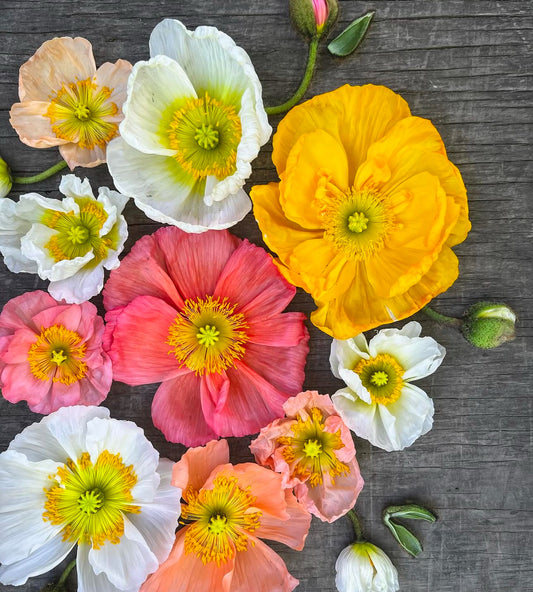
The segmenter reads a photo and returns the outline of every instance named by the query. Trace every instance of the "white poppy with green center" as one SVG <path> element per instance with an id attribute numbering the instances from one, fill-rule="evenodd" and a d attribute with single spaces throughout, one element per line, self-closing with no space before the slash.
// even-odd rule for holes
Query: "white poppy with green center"
<path id="1" fill-rule="evenodd" d="M 400 450 L 411 445 L 418 437 L 428 432 L 432 428 L 434 407 L 432 401 L 423 390 L 411 383 L 432 374 L 440 365 L 445 355 L 445 349 L 430 337 L 420 337 L 421 327 L 418 322 L 410 322 L 401 329 L 383 329 L 368 342 L 362 333 L 349 340 L 332 340 L 330 363 L 333 374 L 346 383 L 346 387 L 337 391 L 332 397 L 333 404 L 345 422 L 356 435 L 387 451 Z"/>
<path id="2" fill-rule="evenodd" d="M 121 194 L 103 187 L 99 189 L 99 197 L 95 198 L 88 179 L 81 180 L 74 175 L 66 175 L 62 179 L 58 190 L 67 197 L 61 200 L 47 198 L 35 193 L 22 195 L 17 203 L 7 198 L 0 200 L 0 249 L 7 267 L 15 273 L 24 272 L 38 274 L 41 278 L 50 280 L 49 292 L 57 301 L 62 299 L 70 303 L 81 303 L 102 291 L 104 279 L 104 268 L 113 269 L 119 265 L 118 256 L 122 251 L 127 235 L 127 224 L 121 213 L 128 199 Z"/>
<path id="3" fill-rule="evenodd" d="M 0 561 L 0 584 L 22 585 L 31 577 L 48 572 L 62 561 L 77 544 L 78 590 L 86 592 L 113 592 L 138 590 L 149 574 L 154 572 L 167 557 L 173 545 L 180 512 L 181 490 L 171 484 L 173 462 L 161 459 L 140 428 L 131 422 L 110 419 L 108 410 L 101 407 L 72 406 L 62 408 L 23 430 L 0 456 Z"/>
<path id="4" fill-rule="evenodd" d="M 154 28 L 150 40 L 150 60 L 135 63 L 128 85 L 128 97 L 123 109 L 125 117 L 120 126 L 120 135 L 107 146 L 107 162 L 117 188 L 122 192 L 133 197 L 137 206 L 149 217 L 157 221 L 174 225 L 188 232 L 198 233 L 213 229 L 226 229 L 239 221 L 251 210 L 251 202 L 242 188 L 251 173 L 251 163 L 270 136 L 272 131 L 263 107 L 260 83 L 248 55 L 230 37 L 213 27 L 200 27 L 193 31 L 188 31 L 180 21 L 166 19 Z"/>

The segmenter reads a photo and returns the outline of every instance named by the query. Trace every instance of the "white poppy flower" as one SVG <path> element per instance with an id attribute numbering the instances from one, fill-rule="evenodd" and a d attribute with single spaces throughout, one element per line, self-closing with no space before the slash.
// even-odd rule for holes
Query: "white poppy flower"
<path id="1" fill-rule="evenodd" d="M 369 542 L 360 542 L 350 545 L 341 551 L 335 565 L 336 573 L 335 582 L 338 592 L 397 592 L 399 588 L 397 571 L 388 556 L 379 548 Z"/>
<path id="2" fill-rule="evenodd" d="M 188 232 L 202 232 L 207 230 L 228 228 L 243 218 L 251 210 L 251 202 L 242 188 L 251 171 L 251 162 L 257 155 L 261 146 L 267 142 L 272 131 L 263 107 L 260 83 L 248 55 L 228 36 L 215 28 L 203 26 L 189 32 L 180 21 L 168 19 L 157 24 L 150 37 L 150 60 L 135 63 L 128 85 L 128 97 L 123 107 L 125 117 L 120 126 L 120 136 L 108 145 L 107 159 L 110 172 L 118 189 L 125 194 L 133 196 L 136 204 L 149 217 L 157 221 L 174 225 Z"/>
<path id="3" fill-rule="evenodd" d="M 149 574 L 154 572 L 167 557 L 173 545 L 179 515 L 181 490 L 171 485 L 172 461 L 161 459 L 140 428 L 131 422 L 110 419 L 108 410 L 101 407 L 74 406 L 62 408 L 23 430 L 0 456 L 0 583 L 21 586 L 30 577 L 47 572 L 62 561 L 77 543 L 78 591 L 83 592 L 110 592 L 138 590 Z"/>
<path id="4" fill-rule="evenodd" d="M 7 267 L 14 272 L 37 273 L 41 278 L 50 280 L 49 292 L 57 300 L 64 300 L 70 303 L 81 303 L 102 291 L 104 280 L 104 268 L 113 269 L 119 266 L 118 256 L 122 250 L 127 236 L 127 224 L 121 213 L 128 198 L 105 187 L 99 188 L 99 197 L 95 199 L 88 179 L 81 180 L 74 175 L 67 175 L 63 176 L 58 190 L 66 196 L 63 200 L 46 198 L 36 193 L 22 195 L 18 203 L 6 198 L 0 200 L 0 249 Z"/>
<path id="5" fill-rule="evenodd" d="M 409 446 L 420 436 L 428 432 L 432 426 L 434 409 L 432 400 L 418 387 L 412 384 L 413 380 L 421 379 L 433 373 L 440 365 L 445 355 L 445 349 L 430 337 L 420 337 L 421 327 L 418 322 L 410 322 L 401 329 L 383 329 L 368 342 L 363 334 L 347 340 L 334 340 L 331 348 L 330 363 L 333 374 L 345 382 L 347 387 L 336 392 L 332 398 L 335 407 L 347 425 L 360 437 L 368 440 L 374 445 L 388 451 L 399 450 Z"/>

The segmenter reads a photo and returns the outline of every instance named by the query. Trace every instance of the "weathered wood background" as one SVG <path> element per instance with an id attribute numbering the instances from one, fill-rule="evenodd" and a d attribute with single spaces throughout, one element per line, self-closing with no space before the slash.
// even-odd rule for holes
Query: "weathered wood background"
<path id="1" fill-rule="evenodd" d="M 531 557 L 533 545 L 531 438 L 532 297 L 531 264 L 532 183 L 531 50 L 533 21 L 531 1 L 453 0 L 341 1 L 338 31 L 368 9 L 376 9 L 375 20 L 359 52 L 346 60 L 333 59 L 322 46 L 310 95 L 331 90 L 345 83 L 373 83 L 387 85 L 407 98 L 414 114 L 432 119 L 442 134 L 452 160 L 459 166 L 468 189 L 473 227 L 467 241 L 456 249 L 462 266 L 458 282 L 435 303 L 442 312 L 457 315 L 479 298 L 501 299 L 512 305 L 519 315 L 517 340 L 495 351 L 478 352 L 454 333 L 417 314 L 425 332 L 447 347 L 448 355 L 437 373 L 420 384 L 435 400 L 435 428 L 403 453 L 386 453 L 356 439 L 358 457 L 366 484 L 357 504 L 368 538 L 386 550 L 398 568 L 402 592 L 500 592 L 533 590 Z M 305 63 L 306 47 L 289 25 L 287 3 L 283 0 L 129 0 L 120 4 L 113 0 L 2 0 L 0 28 L 0 153 L 18 174 L 35 174 L 58 160 L 57 150 L 34 150 L 20 143 L 8 122 L 8 110 L 17 99 L 18 68 L 44 41 L 55 36 L 84 36 L 92 42 L 97 63 L 125 58 L 133 62 L 147 58 L 149 33 L 163 17 L 180 18 L 190 29 L 202 24 L 216 25 L 248 51 L 262 81 L 266 105 L 281 103 L 297 86 Z M 304 592 L 334 592 L 334 563 L 339 551 L 352 540 L 350 523 L 344 518 L 330 525 L 314 519 L 306 547 L 301 554 L 276 545 Z M 440 517 L 436 524 L 417 523 L 414 528 L 424 544 L 424 553 L 415 561 L 402 552 L 381 523 L 380 513 L 385 505 L 413 499 L 434 509 Z M 157 385 L 135 388 L 115 383 L 106 402 L 115 417 L 136 421 L 163 454 L 177 461 L 184 448 L 166 442 L 150 421 L 150 402 Z M 330 374 L 328 359 L 330 339 L 310 326 L 312 338 L 305 386 L 327 394 L 341 386 Z M 0 450 L 4 450 L 18 431 L 41 417 L 28 411 L 25 403 L 14 405 L 1 400 Z M 12 274 L 1 264 L 0 305 L 22 292 L 47 287 L 36 276 Z M 130 229 L 129 249 L 135 240 L 157 228 L 130 203 L 125 211 Z M 262 150 L 248 186 L 275 180 L 269 145 Z M 95 170 L 77 170 L 77 175 L 89 177 L 95 186 L 112 184 L 104 165 Z M 261 244 L 260 233 L 251 215 L 233 231 Z M 249 460 L 248 439 L 231 441 L 233 461 Z M 22 589 L 36 592 L 59 573 L 61 569 L 31 580 Z M 49 196 L 57 196 L 58 177 L 30 188 Z M 313 302 L 301 292 L 290 307 L 309 312 Z M 75 577 L 71 576 L 68 589 L 76 590 Z M 18 197 L 21 188 L 17 186 L 11 197 Z M 0 585 L 1 592 L 17 589 Z"/>

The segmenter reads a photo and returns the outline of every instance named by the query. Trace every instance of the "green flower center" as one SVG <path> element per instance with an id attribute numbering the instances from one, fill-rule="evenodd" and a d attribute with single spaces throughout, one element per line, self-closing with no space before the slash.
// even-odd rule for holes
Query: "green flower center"
<path id="1" fill-rule="evenodd" d="M 316 439 L 310 439 L 304 443 L 303 447 L 303 451 L 306 457 L 315 458 L 319 456 L 322 452 L 322 444 Z"/>
<path id="2" fill-rule="evenodd" d="M 79 509 L 83 512 L 87 514 L 94 514 L 100 510 L 104 504 L 104 496 L 101 490 L 97 489 L 89 490 L 81 494 L 78 500 Z"/>
<path id="3" fill-rule="evenodd" d="M 75 198 L 80 210 L 77 216 L 73 211 L 65 212 L 47 209 L 39 221 L 44 225 L 56 231 L 44 246 L 49 252 L 55 262 L 83 257 L 90 251 L 94 256 L 87 266 L 96 266 L 108 256 L 108 250 L 117 248 L 119 239 L 118 232 L 118 223 L 114 225 L 110 232 L 101 237 L 101 231 L 108 218 L 108 214 L 101 203 L 91 198 Z"/>
<path id="4" fill-rule="evenodd" d="M 368 219 L 363 212 L 355 212 L 349 216 L 348 221 L 348 227 L 351 232 L 356 233 L 360 233 L 367 229 L 369 220 Z"/>
<path id="5" fill-rule="evenodd" d="M 193 176 L 197 180 L 204 179 L 208 176 L 214 176 L 219 179 L 232 175 L 236 169 L 237 148 L 242 135 L 240 119 L 234 106 L 212 98 L 206 93 L 204 97 L 187 101 L 184 106 L 173 112 L 170 122 L 165 130 L 169 147 L 176 150 L 175 159 L 187 173 Z"/>
<path id="6" fill-rule="evenodd" d="M 393 356 L 386 354 L 380 354 L 373 358 L 360 360 L 353 369 L 359 376 L 363 385 L 369 392 L 373 403 L 387 405 L 397 401 L 401 395 L 402 390 L 404 383 L 402 378 L 404 373 L 404 369 Z"/>

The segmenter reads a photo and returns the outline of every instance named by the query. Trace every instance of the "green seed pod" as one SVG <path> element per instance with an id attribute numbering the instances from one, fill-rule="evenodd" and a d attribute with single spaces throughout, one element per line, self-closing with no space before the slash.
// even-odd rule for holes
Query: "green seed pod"
<path id="1" fill-rule="evenodd" d="M 469 308 L 465 314 L 464 322 L 462 328 L 463 336 L 474 346 L 483 349 L 491 349 L 499 346 L 506 342 L 515 339 L 515 331 L 516 315 L 512 309 L 505 304 L 501 303 L 483 302 L 478 302 Z"/>

